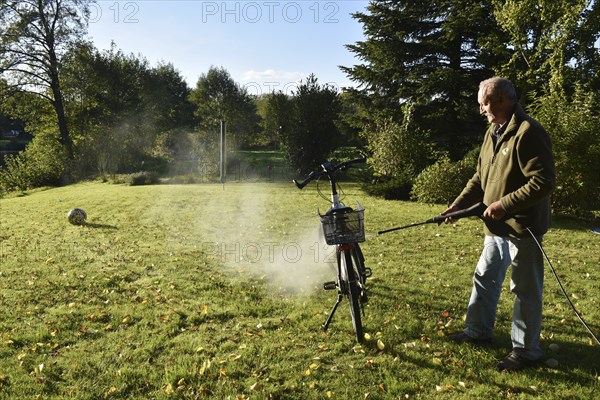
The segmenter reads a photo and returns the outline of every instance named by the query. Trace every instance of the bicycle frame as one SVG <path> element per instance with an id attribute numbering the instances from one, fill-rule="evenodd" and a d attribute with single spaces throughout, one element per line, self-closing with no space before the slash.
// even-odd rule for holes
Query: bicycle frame
<path id="1" fill-rule="evenodd" d="M 328 175 L 331 187 L 331 197 L 332 209 L 335 209 L 343 207 L 340 200 L 339 194 L 337 190 L 337 183 L 334 175 L 331 171 Z M 323 169 L 329 172 L 330 170 L 331 164 L 329 163 L 325 163 L 322 165 Z"/>
<path id="2" fill-rule="evenodd" d="M 358 342 L 362 342 L 364 337 L 360 313 L 364 313 L 363 304 L 367 301 L 366 288 L 366 278 L 371 276 L 371 270 L 364 267 L 364 259 L 358 241 L 364 241 L 364 228 L 362 224 L 362 210 L 356 212 L 342 203 L 337 189 L 338 185 L 335 176 L 335 172 L 347 169 L 353 164 L 366 162 L 366 156 L 361 158 L 344 162 L 335 166 L 328 162 L 321 164 L 322 170 L 311 172 L 303 182 L 293 181 L 300 190 L 311 181 L 327 175 L 331 188 L 331 206 L 323 217 L 321 216 L 323 227 L 327 243 L 336 245 L 337 281 L 333 282 L 325 282 L 323 286 L 325 290 L 332 290 L 337 289 L 338 293 L 337 300 L 322 328 L 327 330 L 335 312 L 345 295 L 349 301 L 353 326 Z M 362 231 L 362 236 L 352 235 L 352 230 L 349 235 L 336 236 L 337 232 L 330 232 L 332 236 L 328 236 L 325 227 L 329 227 L 328 217 L 332 219 L 333 224 L 341 221 L 342 225 L 348 224 L 352 225 L 355 221 L 351 219 L 346 220 L 346 215 L 352 215 L 356 213 L 358 217 L 359 227 Z"/>

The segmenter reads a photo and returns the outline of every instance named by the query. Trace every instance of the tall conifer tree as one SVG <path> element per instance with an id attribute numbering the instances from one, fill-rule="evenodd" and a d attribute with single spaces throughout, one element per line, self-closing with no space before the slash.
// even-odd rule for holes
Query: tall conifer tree
<path id="1" fill-rule="evenodd" d="M 402 104 L 408 101 L 414 103 L 414 123 L 422 130 L 429 131 L 441 149 L 448 150 L 455 157 L 460 157 L 480 135 L 484 122 L 479 118 L 474 92 L 479 82 L 493 74 L 492 68 L 507 52 L 498 44 L 504 41 L 496 29 L 489 1 L 473 0 L 405 0 L 401 1 L 371 1 L 366 12 L 358 12 L 353 16 L 363 24 L 365 40 L 347 46 L 363 63 L 341 69 L 360 86 L 353 93 L 356 100 L 363 105 L 366 119 L 383 114 L 402 121 Z"/>

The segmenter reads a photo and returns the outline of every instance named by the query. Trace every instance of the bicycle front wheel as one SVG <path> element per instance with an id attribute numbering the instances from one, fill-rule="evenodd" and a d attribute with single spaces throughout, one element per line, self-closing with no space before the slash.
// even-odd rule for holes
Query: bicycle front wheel
<path id="1" fill-rule="evenodd" d="M 353 263 L 353 259 L 351 250 L 343 250 L 340 259 L 340 279 L 344 282 L 345 290 L 345 294 L 348 298 L 353 327 L 356 335 L 357 341 L 361 344 L 364 340 L 364 335 L 361 318 L 360 301 L 360 289 L 358 284 L 358 280 Z"/>

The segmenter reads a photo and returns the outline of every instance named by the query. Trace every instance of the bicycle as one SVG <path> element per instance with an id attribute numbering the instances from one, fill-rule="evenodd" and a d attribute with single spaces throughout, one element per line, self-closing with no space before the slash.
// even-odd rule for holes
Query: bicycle
<path id="1" fill-rule="evenodd" d="M 330 202 L 331 206 L 323 216 L 318 211 L 325 240 L 328 245 L 334 245 L 337 264 L 337 280 L 323 283 L 324 290 L 337 290 L 338 295 L 337 300 L 322 328 L 326 332 L 334 314 L 345 295 L 349 302 L 352 322 L 357 341 L 361 344 L 364 340 L 364 335 L 361 317 L 364 313 L 364 304 L 368 302 L 366 279 L 371 276 L 371 269 L 365 267 L 363 254 L 358 243 L 365 241 L 364 224 L 364 208 L 357 202 L 357 210 L 344 205 L 341 201 L 338 191 L 339 185 L 335 178 L 335 173 L 349 169 L 352 165 L 367 162 L 364 155 L 360 158 L 346 161 L 334 166 L 329 162 L 325 162 L 321 165 L 321 169 L 311 172 L 303 182 L 293 181 L 298 188 L 302 189 L 313 180 L 317 180 L 317 190 L 319 195 Z M 331 189 L 330 200 L 322 193 L 319 187 L 319 181 L 324 175 L 328 178 Z"/>

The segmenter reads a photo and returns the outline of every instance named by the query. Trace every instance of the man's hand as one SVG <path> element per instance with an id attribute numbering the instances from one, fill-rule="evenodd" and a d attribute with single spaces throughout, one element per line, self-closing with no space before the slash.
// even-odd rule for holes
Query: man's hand
<path id="1" fill-rule="evenodd" d="M 440 215 L 444 215 L 453 212 L 457 211 L 460 209 L 455 205 L 454 204 L 450 206 Z M 446 218 L 444 221 L 445 224 L 451 223 L 456 221 L 455 219 L 451 218 Z"/>
<path id="2" fill-rule="evenodd" d="M 500 201 L 496 201 L 488 206 L 486 210 L 484 212 L 482 217 L 487 218 L 498 221 L 502 219 L 506 214 L 506 211 L 502 205 Z"/>

